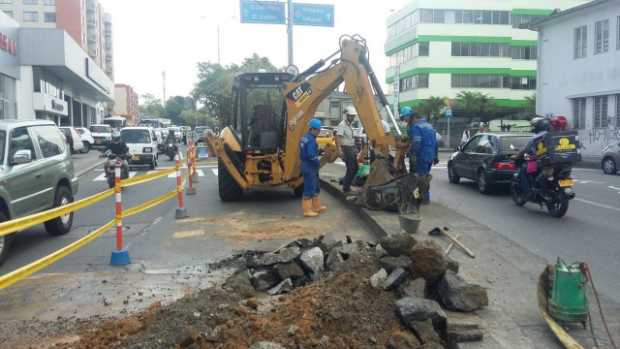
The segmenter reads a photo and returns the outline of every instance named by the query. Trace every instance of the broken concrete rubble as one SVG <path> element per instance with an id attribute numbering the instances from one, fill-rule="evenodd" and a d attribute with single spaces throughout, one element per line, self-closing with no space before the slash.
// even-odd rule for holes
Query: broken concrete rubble
<path id="1" fill-rule="evenodd" d="M 290 261 L 292 262 L 286 263 L 278 264 L 275 269 L 281 279 L 284 280 L 291 278 L 292 279 L 296 279 L 304 277 L 305 273 L 299 264 L 294 261 Z"/>
<path id="2" fill-rule="evenodd" d="M 278 276 L 273 270 L 269 269 L 259 269 L 254 272 L 251 277 L 251 282 L 255 289 L 259 291 L 266 291 L 274 286 L 279 280 Z"/>
<path id="3" fill-rule="evenodd" d="M 468 312 L 474 311 L 488 305 L 488 296 L 486 291 L 487 290 L 478 285 L 468 283 L 455 273 L 451 271 L 447 271 L 437 286 L 437 293 L 442 304 L 449 310 Z"/>
<path id="4" fill-rule="evenodd" d="M 387 279 L 388 275 L 385 269 L 380 269 L 377 273 L 373 274 L 370 278 L 370 283 L 373 288 L 378 288 L 376 289 L 382 288 L 384 283 Z"/>
<path id="5" fill-rule="evenodd" d="M 436 242 L 429 240 L 425 240 L 414 245 L 409 254 L 410 259 L 411 257 L 411 271 L 414 277 L 422 277 L 427 280 L 434 281 L 438 279 L 446 272 L 448 263 L 440 246 Z"/>
<path id="6" fill-rule="evenodd" d="M 379 243 L 382 247 L 389 255 L 393 257 L 404 256 L 408 254 L 412 247 L 416 244 L 416 240 L 409 234 L 402 233 L 400 234 L 389 235 L 380 239 Z"/>
<path id="7" fill-rule="evenodd" d="M 301 251 L 299 247 L 295 246 L 283 248 L 278 251 L 261 254 L 249 256 L 247 259 L 247 265 L 250 267 L 266 267 L 281 263 L 286 263 L 290 262 L 299 257 Z"/>
<path id="8" fill-rule="evenodd" d="M 397 268 L 391 272 L 383 282 L 381 286 L 384 290 L 390 290 L 396 288 L 402 284 L 406 279 L 408 277 L 408 273 L 405 269 L 401 268 Z"/>
<path id="9" fill-rule="evenodd" d="M 321 272 L 324 268 L 324 255 L 322 250 L 318 247 L 314 247 L 310 249 L 305 251 L 301 255 L 300 260 L 302 264 L 305 268 L 311 272 L 310 276 L 314 279 L 317 279 Z"/>
<path id="10" fill-rule="evenodd" d="M 249 349 L 286 349 L 286 348 L 279 344 L 273 342 L 269 342 L 263 341 L 264 342 L 259 342 L 252 345 Z"/>
<path id="11" fill-rule="evenodd" d="M 410 258 L 403 256 L 394 257 L 392 256 L 386 256 L 381 258 L 380 258 L 379 262 L 382 268 L 383 268 L 389 273 L 398 268 L 402 268 L 407 270 L 410 268 L 411 262 Z"/>
<path id="12" fill-rule="evenodd" d="M 292 279 L 288 278 L 286 279 L 267 291 L 268 294 L 272 295 L 276 295 L 289 292 L 293 289 L 293 284 Z"/>
<path id="13" fill-rule="evenodd" d="M 403 298 L 407 297 L 411 297 L 426 298 L 426 281 L 422 278 L 416 278 L 418 279 L 410 280 L 406 281 L 398 287 L 398 295 Z"/>

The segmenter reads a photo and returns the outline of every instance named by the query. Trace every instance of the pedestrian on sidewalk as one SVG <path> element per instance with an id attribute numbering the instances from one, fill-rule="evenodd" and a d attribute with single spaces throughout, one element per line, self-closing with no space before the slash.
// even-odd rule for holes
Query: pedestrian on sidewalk
<path id="1" fill-rule="evenodd" d="M 406 106 L 401 109 L 400 114 L 401 120 L 406 120 L 408 124 L 408 135 L 410 143 L 409 157 L 410 161 L 410 174 L 418 176 L 421 181 L 421 189 L 423 196 L 423 203 L 430 203 L 430 184 L 431 178 L 430 173 L 432 165 L 438 163 L 438 144 L 436 138 L 436 133 L 432 126 L 427 121 L 411 108 Z"/>
<path id="2" fill-rule="evenodd" d="M 319 180 L 319 170 L 320 166 L 319 149 L 316 140 L 321 128 L 321 121 L 318 119 L 311 119 L 308 125 L 309 130 L 302 138 L 299 145 L 299 154 L 301 162 L 301 173 L 303 178 L 304 192 L 303 190 L 302 205 L 303 215 L 306 217 L 314 217 L 327 210 L 326 206 L 321 205 L 319 195 L 320 191 Z"/>
<path id="3" fill-rule="evenodd" d="M 357 153 L 352 125 L 358 115 L 356 109 L 352 106 L 347 106 L 344 111 L 344 118 L 337 128 L 336 144 L 339 151 L 339 156 L 344 162 L 346 166 L 346 173 L 343 182 L 343 192 L 346 193 L 351 191 L 351 184 L 358 170 Z"/>

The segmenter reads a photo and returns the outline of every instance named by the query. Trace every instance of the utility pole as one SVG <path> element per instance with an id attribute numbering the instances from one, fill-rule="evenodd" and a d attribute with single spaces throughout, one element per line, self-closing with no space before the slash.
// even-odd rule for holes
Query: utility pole
<path id="1" fill-rule="evenodd" d="M 218 23 L 217 28 L 217 50 L 218 64 L 221 65 L 221 50 L 220 33 L 220 26 Z"/>
<path id="2" fill-rule="evenodd" d="M 166 102 L 166 72 L 164 71 L 162 71 L 162 75 L 163 93 L 163 98 L 162 103 L 165 108 Z"/>
<path id="3" fill-rule="evenodd" d="M 287 7 L 288 11 L 287 22 L 288 46 L 288 64 L 293 66 L 294 62 L 293 49 L 293 7 L 292 0 L 287 0 Z"/>

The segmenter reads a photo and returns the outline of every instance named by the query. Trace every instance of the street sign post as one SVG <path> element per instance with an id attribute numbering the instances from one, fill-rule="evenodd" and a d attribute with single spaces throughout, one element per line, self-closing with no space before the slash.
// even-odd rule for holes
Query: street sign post
<path id="1" fill-rule="evenodd" d="M 327 4 L 315 4 L 297 3 L 293 3 L 293 25 L 300 25 L 315 26 L 334 27 L 334 6 Z"/>
<path id="2" fill-rule="evenodd" d="M 240 0 L 240 17 L 241 23 L 270 24 L 285 24 L 285 19 L 286 19 L 284 3 L 272 1 L 258 1 Z"/>
<path id="3" fill-rule="evenodd" d="M 444 112 L 444 116 L 446 117 L 447 121 L 447 139 L 446 144 L 448 148 L 450 148 L 451 140 L 451 119 L 453 115 L 452 113 L 452 109 L 449 107 L 447 107 Z"/>
<path id="4" fill-rule="evenodd" d="M 290 0 L 286 0 L 286 11 L 284 2 L 255 0 L 240 0 L 240 23 L 270 24 L 287 24 L 288 48 L 288 58 L 289 66 L 294 64 L 293 55 L 293 25 L 321 26 L 326 27 L 334 27 L 334 6 L 327 4 L 320 4 L 294 3 Z"/>

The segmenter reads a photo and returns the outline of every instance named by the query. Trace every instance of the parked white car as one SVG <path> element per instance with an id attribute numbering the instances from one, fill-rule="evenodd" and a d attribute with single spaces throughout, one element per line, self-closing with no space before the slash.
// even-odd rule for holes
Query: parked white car
<path id="1" fill-rule="evenodd" d="M 66 140 L 70 147 L 71 153 L 75 153 L 82 152 L 84 148 L 81 138 L 79 134 L 74 127 L 59 127 L 65 137 Z"/>
<path id="2" fill-rule="evenodd" d="M 94 144 L 94 139 L 91 133 L 87 128 L 81 127 L 76 127 L 75 129 L 79 134 L 81 139 L 84 146 L 84 148 L 81 152 L 88 153 Z"/>
<path id="3" fill-rule="evenodd" d="M 157 142 L 156 136 L 154 130 L 149 127 L 127 127 L 120 130 L 121 140 L 126 143 L 132 158 L 129 159 L 129 165 L 148 165 L 151 169 L 155 169 L 158 163 Z"/>
<path id="4" fill-rule="evenodd" d="M 111 126 L 103 124 L 95 124 L 90 126 L 90 132 L 94 140 L 93 146 L 98 147 L 105 147 L 110 143 L 112 135 L 112 130 Z"/>

